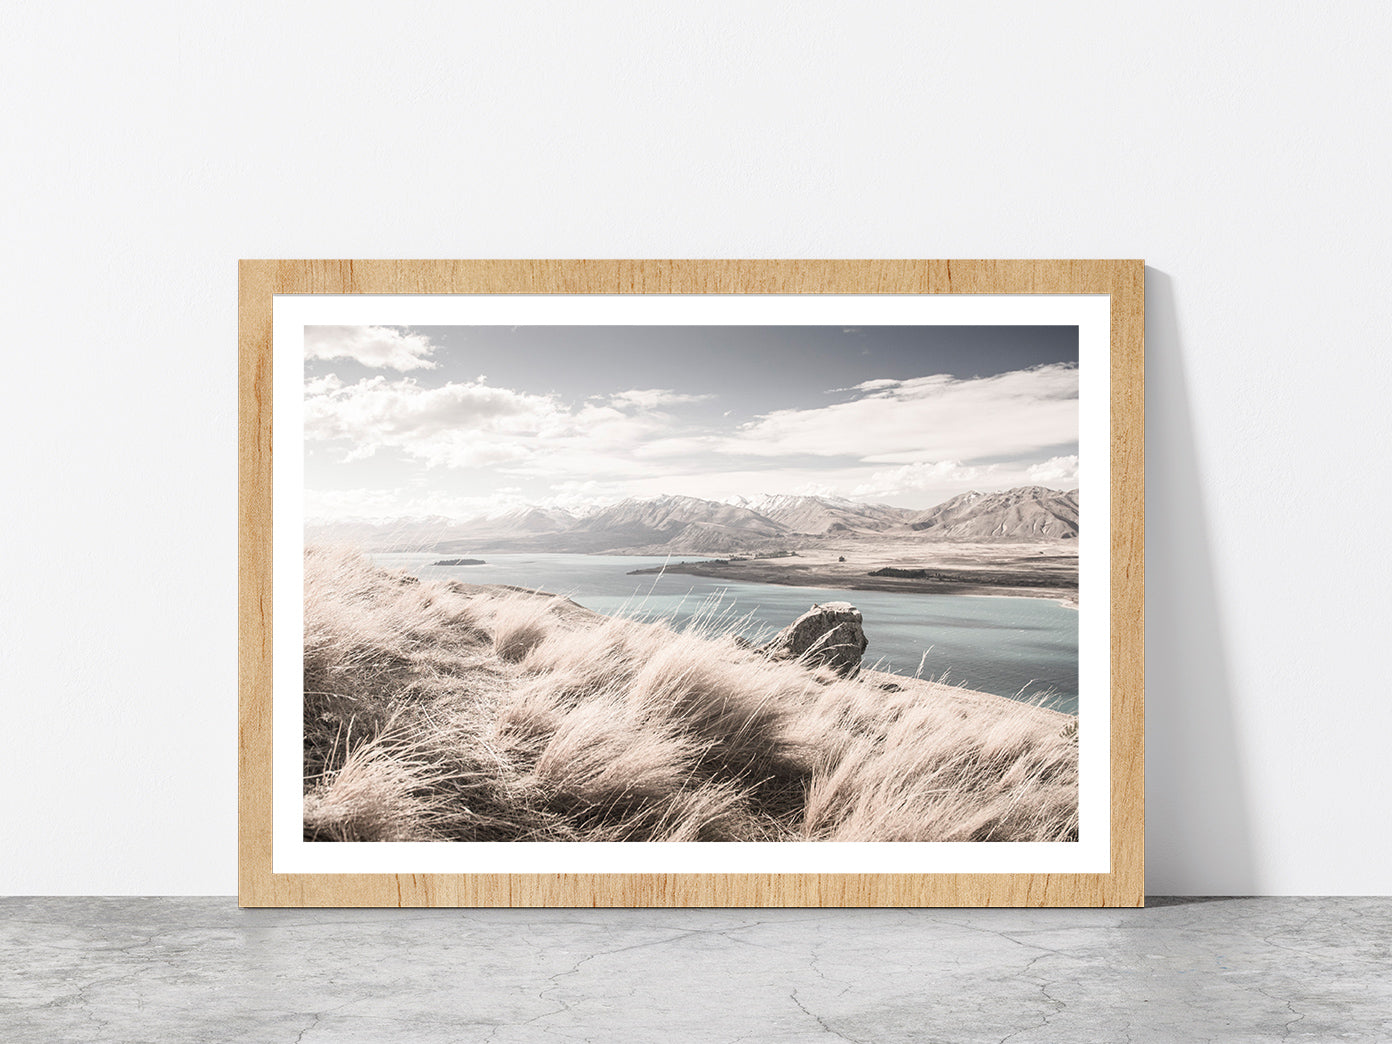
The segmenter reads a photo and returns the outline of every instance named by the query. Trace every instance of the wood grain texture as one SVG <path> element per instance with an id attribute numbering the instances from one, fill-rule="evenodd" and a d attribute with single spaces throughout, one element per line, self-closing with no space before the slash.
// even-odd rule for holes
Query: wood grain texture
<path id="1" fill-rule="evenodd" d="M 1143 904 L 1144 454 L 1144 262 L 1135 260 L 250 260 L 239 265 L 239 899 L 241 906 L 731 906 L 867 907 L 886 906 L 1138 906 Z M 1111 872 L 1106 874 L 820 874 L 289 875 L 271 873 L 272 453 L 272 295 L 309 293 L 418 294 L 538 293 L 1025 294 L 1110 294 L 1112 371 Z"/>

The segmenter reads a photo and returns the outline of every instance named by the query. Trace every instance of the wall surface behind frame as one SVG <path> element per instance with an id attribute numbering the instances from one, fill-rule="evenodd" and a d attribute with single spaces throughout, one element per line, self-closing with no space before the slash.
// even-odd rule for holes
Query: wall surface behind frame
<path id="1" fill-rule="evenodd" d="M 1385 188 L 1392 106 L 1379 68 L 1392 28 L 1386 5 L 1154 5 L 1133 16 L 1099 4 L 1015 5 L 530 5 L 301 8 L 300 4 L 9 5 L 0 92 L 3 317 L 8 331 L 0 424 L 7 564 L 0 607 L 4 822 L 0 893 L 233 893 L 235 889 L 235 260 L 240 257 L 1137 257 L 1148 259 L 1148 882 L 1151 893 L 1392 893 L 1392 849 L 1382 777 L 1392 725 L 1382 654 L 1390 624 L 1387 473 L 1391 231 Z"/>

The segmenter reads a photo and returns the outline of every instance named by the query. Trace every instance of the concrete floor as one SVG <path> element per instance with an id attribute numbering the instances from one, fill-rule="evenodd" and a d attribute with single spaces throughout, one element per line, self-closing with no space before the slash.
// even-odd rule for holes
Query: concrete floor
<path id="1" fill-rule="evenodd" d="M 267 1044 L 583 1041 L 612 1042 L 991 1042 L 1121 1042 L 1390 1041 L 1392 1035 L 1392 898 L 1156 900 L 1144 911 L 907 911 L 293 910 L 241 912 L 230 898 L 0 898 L 0 1040 L 7 1042 L 203 1042 Z"/>

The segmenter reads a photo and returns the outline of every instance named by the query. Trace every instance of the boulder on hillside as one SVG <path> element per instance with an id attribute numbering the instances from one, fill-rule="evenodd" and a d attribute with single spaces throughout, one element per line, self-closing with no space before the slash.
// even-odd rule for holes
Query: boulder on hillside
<path id="1" fill-rule="evenodd" d="M 869 644 L 864 632 L 862 613 L 849 602 L 834 602 L 815 605 L 772 639 L 759 651 L 774 659 L 798 661 L 808 666 L 828 666 L 844 677 L 853 677 L 859 672 L 863 655 Z"/>

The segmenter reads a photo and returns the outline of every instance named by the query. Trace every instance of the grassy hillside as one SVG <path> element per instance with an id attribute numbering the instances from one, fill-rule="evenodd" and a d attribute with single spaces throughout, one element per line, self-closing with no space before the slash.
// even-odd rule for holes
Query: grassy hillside
<path id="1" fill-rule="evenodd" d="M 851 840 L 1071 840 L 1077 835 L 1077 744 L 1073 718 L 991 696 L 868 671 L 852 681 L 765 659 L 712 627 L 679 633 L 664 625 L 600 616 L 564 600 L 507 588 L 424 581 L 378 570 L 363 556 L 342 549 L 310 548 L 305 557 L 305 837 L 312 840 L 624 841 Z"/>

